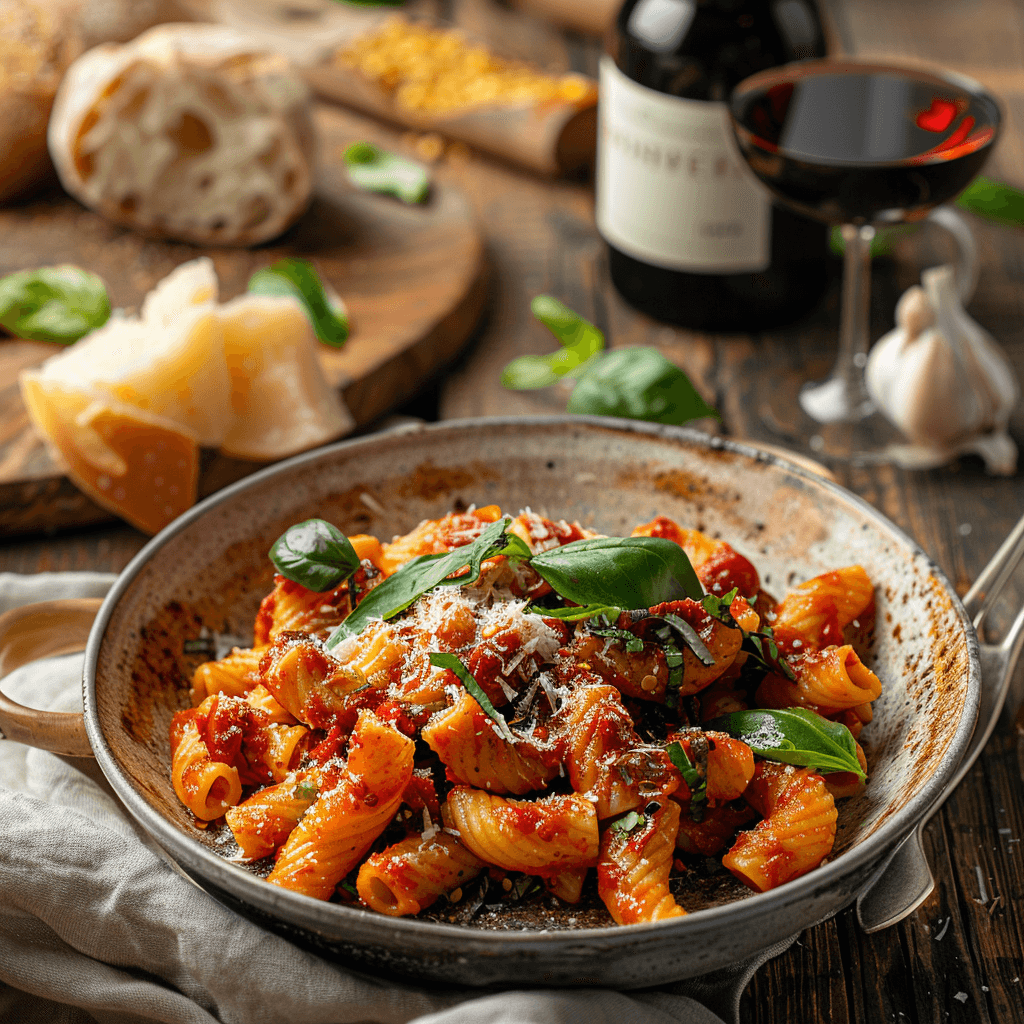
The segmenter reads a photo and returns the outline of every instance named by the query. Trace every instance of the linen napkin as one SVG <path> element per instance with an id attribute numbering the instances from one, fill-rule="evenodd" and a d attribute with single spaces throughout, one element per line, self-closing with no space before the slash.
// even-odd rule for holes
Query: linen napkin
<path id="1" fill-rule="evenodd" d="M 564 1024 L 584 1020 L 591 1024 L 719 1024 L 738 1021 L 740 997 L 757 968 L 789 946 L 791 939 L 729 969 L 661 989 L 626 993 L 598 989 L 516 990 L 487 994 L 461 987 L 430 988 L 369 976 L 327 961 L 238 916 L 177 872 L 134 824 L 92 762 L 77 764 L 7 741 L 0 741 L 0 1021 L 24 1024 L 406 1024 Z M 24 667 L 3 680 L 3 691 L 19 703 L 51 710 L 80 709 L 82 655 L 69 655 Z M 0 573 L 0 611 L 43 599 L 103 596 L 115 577 L 96 573 L 47 573 L 31 576 Z"/>

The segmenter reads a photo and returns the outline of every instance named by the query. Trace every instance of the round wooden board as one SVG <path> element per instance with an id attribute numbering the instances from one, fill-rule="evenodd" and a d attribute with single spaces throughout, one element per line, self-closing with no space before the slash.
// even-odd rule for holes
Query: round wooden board
<path id="1" fill-rule="evenodd" d="M 62 194 L 0 211 L 0 276 L 28 267 L 72 262 L 103 277 L 115 307 L 135 308 L 149 289 L 177 265 L 205 254 L 213 259 L 220 281 L 222 301 L 243 292 L 252 272 L 286 256 L 308 258 L 347 303 L 353 331 L 344 349 L 320 348 L 327 377 L 338 386 L 358 426 L 366 425 L 413 396 L 439 367 L 453 358 L 469 337 L 482 311 L 485 294 L 484 243 L 467 199 L 454 187 L 436 183 L 427 204 L 409 207 L 392 198 L 359 192 L 349 185 L 339 154 L 350 142 L 377 134 L 366 119 L 323 104 L 316 109 L 321 143 L 321 168 L 316 197 L 304 217 L 276 242 L 253 249 L 208 248 L 151 239 L 114 226 Z M 78 525 L 110 518 L 70 484 L 59 461 L 51 456 L 29 423 L 17 387 L 17 372 L 60 350 L 60 346 L 0 338 L 0 535 Z M 200 492 L 207 494 L 259 467 L 210 452 L 204 455 Z"/>

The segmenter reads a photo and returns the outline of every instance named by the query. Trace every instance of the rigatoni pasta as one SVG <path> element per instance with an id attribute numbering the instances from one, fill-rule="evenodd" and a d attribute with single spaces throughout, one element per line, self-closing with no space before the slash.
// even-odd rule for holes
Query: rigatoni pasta
<path id="1" fill-rule="evenodd" d="M 684 915 L 687 864 L 714 856 L 745 885 L 762 892 L 814 869 L 833 850 L 838 801 L 863 789 L 867 766 L 860 737 L 883 684 L 862 661 L 848 634 L 869 620 L 874 605 L 871 581 L 860 565 L 837 569 L 800 584 L 780 601 L 765 591 L 755 566 L 728 543 L 660 516 L 615 542 L 625 551 L 675 551 L 677 577 L 693 573 L 686 592 L 663 594 L 640 608 L 585 600 L 575 589 L 581 575 L 544 573 L 552 554 L 600 550 L 605 539 L 581 526 L 526 511 L 507 521 L 495 505 L 429 520 L 387 543 L 363 534 L 352 539 L 346 578 L 320 593 L 279 574 L 256 619 L 253 646 L 198 666 L 191 683 L 192 707 L 176 713 L 171 730 L 171 776 L 177 795 L 200 823 L 226 822 L 240 859 L 254 864 L 270 883 L 311 898 L 345 900 L 390 916 L 417 915 L 441 900 L 456 901 L 471 887 L 478 905 L 518 899 L 534 890 L 570 905 L 597 898 L 619 925 Z M 789 720 L 829 737 L 825 746 L 786 764 Z M 419 593 L 408 581 L 465 547 L 466 563 L 454 559 Z M 382 607 L 387 588 L 405 594 L 398 608 L 370 616 L 363 609 Z M 501 545 L 473 552 L 500 531 Z M 749 714 L 767 716 L 755 727 L 743 724 Z"/>

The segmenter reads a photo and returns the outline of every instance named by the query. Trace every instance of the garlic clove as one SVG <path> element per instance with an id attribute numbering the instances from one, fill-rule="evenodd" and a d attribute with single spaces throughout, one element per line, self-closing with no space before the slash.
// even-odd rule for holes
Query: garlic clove
<path id="1" fill-rule="evenodd" d="M 939 465 L 968 450 L 983 456 L 990 473 L 1012 472 L 1016 461 L 1016 447 L 1005 431 L 1010 415 L 1020 396 L 1020 388 L 1011 364 L 995 341 L 963 309 L 955 286 L 953 267 L 941 266 L 923 272 L 922 287 L 914 286 L 901 297 L 896 310 L 897 327 L 875 343 L 865 369 L 866 386 L 878 409 L 903 432 L 912 444 L 893 447 L 894 460 L 910 469 Z"/>

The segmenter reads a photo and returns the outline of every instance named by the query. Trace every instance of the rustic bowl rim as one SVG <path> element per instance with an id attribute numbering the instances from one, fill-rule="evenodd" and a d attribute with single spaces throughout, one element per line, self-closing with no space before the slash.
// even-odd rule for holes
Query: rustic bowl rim
<path id="1" fill-rule="evenodd" d="M 285 922 L 333 936 L 343 934 L 353 942 L 394 933 L 415 944 L 456 939 L 463 952 L 494 955 L 510 948 L 571 946 L 619 939 L 624 944 L 652 932 L 677 933 L 680 941 L 786 907 L 832 887 L 873 860 L 881 870 L 887 857 L 925 817 L 958 767 L 974 728 L 981 697 L 980 649 L 973 625 L 946 574 L 916 542 L 864 498 L 777 453 L 689 428 L 609 417 L 568 415 L 479 417 L 411 424 L 342 441 L 306 452 L 265 468 L 205 498 L 150 540 L 120 573 L 99 610 L 84 653 L 83 692 L 86 731 L 99 766 L 131 814 L 179 866 L 246 903 Z M 279 889 L 210 851 L 167 821 L 140 795 L 108 745 L 99 720 L 96 698 L 98 658 L 107 626 L 120 599 L 143 568 L 162 547 L 210 511 L 275 476 L 291 473 L 294 469 L 387 440 L 495 428 L 595 429 L 677 442 L 686 446 L 734 453 L 781 470 L 823 489 L 839 502 L 862 512 L 924 562 L 929 573 L 941 584 L 960 621 L 967 643 L 968 675 L 964 706 L 946 754 L 922 788 L 871 835 L 822 866 L 780 887 L 672 919 L 648 923 L 547 931 L 488 929 L 408 918 L 393 918 Z"/>

